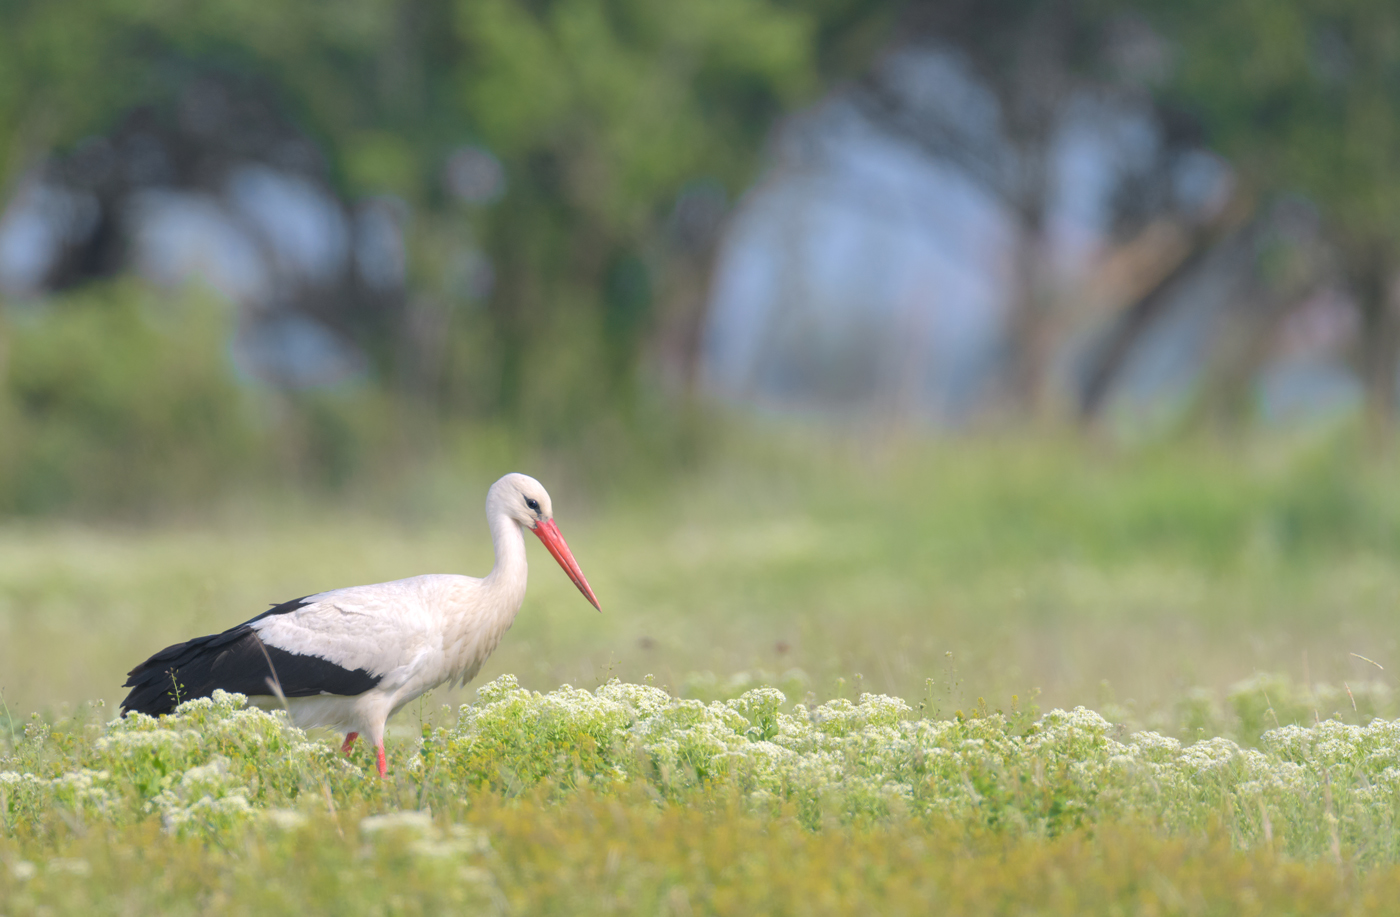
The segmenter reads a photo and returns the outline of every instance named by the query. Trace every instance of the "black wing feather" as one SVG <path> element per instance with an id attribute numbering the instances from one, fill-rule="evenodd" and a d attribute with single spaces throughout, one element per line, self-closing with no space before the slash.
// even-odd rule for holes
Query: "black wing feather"
<path id="1" fill-rule="evenodd" d="M 363 669 L 349 670 L 321 657 L 293 653 L 265 643 L 250 625 L 271 615 L 288 613 L 306 604 L 304 597 L 277 605 L 244 623 L 219 634 L 204 636 L 165 648 L 132 670 L 124 686 L 132 689 L 122 704 L 123 713 L 134 711 L 154 715 L 172 712 L 178 702 L 211 695 L 215 689 L 252 695 L 274 695 L 269 679 L 274 677 L 284 697 L 327 695 L 355 696 L 376 687 L 380 678 Z"/>

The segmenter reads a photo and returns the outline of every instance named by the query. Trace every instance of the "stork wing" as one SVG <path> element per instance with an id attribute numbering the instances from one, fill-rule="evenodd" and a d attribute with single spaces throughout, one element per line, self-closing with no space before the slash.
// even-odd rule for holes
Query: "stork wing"
<path id="1" fill-rule="evenodd" d="M 435 629 L 424 591 L 437 577 L 419 577 L 408 580 L 331 591 L 285 602 L 230 630 L 166 647 L 132 670 L 125 685 L 132 689 L 122 705 L 124 710 L 155 714 L 170 712 L 179 701 L 210 695 L 216 688 L 255 696 L 280 692 L 289 698 L 325 694 L 355 696 L 396 678 L 441 643 L 440 627 Z"/>
<path id="2" fill-rule="evenodd" d="M 379 679 L 413 662 L 442 639 L 432 626 L 432 614 L 424 601 L 420 578 L 342 589 L 306 597 L 295 607 L 283 613 L 268 613 L 247 623 L 267 645 L 294 654 L 324 659 L 347 671 L 362 670 Z"/>

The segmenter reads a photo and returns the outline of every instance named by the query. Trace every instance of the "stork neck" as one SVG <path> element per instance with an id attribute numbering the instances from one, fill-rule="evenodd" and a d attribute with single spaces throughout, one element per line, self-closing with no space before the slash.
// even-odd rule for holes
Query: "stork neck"
<path id="1" fill-rule="evenodd" d="M 517 589 L 523 594 L 527 578 L 527 562 L 522 527 L 505 513 L 494 513 L 488 518 L 496 561 L 485 580 L 493 591 L 498 589 L 507 592 Z"/>

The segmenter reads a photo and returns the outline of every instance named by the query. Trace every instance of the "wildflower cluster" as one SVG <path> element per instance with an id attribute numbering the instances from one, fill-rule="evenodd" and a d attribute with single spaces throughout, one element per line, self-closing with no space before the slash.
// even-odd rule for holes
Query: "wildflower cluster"
<path id="1" fill-rule="evenodd" d="M 1098 714 L 1084 708 L 1049 711 L 1022 733 L 1002 714 L 946 720 L 919 719 L 901 699 L 865 693 L 856 703 L 839 699 L 816 707 L 790 706 L 777 689 L 759 688 L 723 703 L 676 699 L 654 688 L 610 682 L 592 693 L 567 686 L 546 694 L 528 692 L 506 675 L 480 689 L 480 703 L 463 706 L 458 724 L 430 735 L 421 746 L 421 780 L 445 786 L 490 786 L 509 792 L 538 783 L 564 790 L 578 786 L 610 787 L 644 781 L 663 797 L 696 803 L 739 795 L 751 806 L 776 810 L 790 806 L 813 828 L 827 821 L 919 817 L 1032 835 L 1052 835 L 1080 825 L 1110 821 L 1142 824 L 1173 834 L 1223 823 L 1242 847 L 1268 843 L 1299 855 L 1324 855 L 1343 846 L 1367 857 L 1390 860 L 1400 857 L 1393 835 L 1400 804 L 1400 724 L 1378 719 L 1363 727 L 1325 720 L 1310 728 L 1292 726 L 1266 731 L 1257 750 L 1217 737 L 1188 745 L 1149 731 L 1126 736 Z"/>
<path id="2" fill-rule="evenodd" d="M 1169 835 L 1224 828 L 1239 847 L 1267 846 L 1297 856 L 1334 857 L 1343 852 L 1366 861 L 1400 861 L 1400 723 L 1376 718 L 1363 727 L 1331 720 L 1264 731 L 1255 749 L 1218 737 L 1187 744 L 1152 732 L 1128 734 L 1089 709 L 1052 710 L 1025 727 L 997 713 L 944 720 L 918 718 L 904 700 L 874 694 L 812 706 L 794 705 L 775 687 L 755 688 L 727 701 L 682 700 L 653 687 L 612 681 L 592 691 L 565 686 L 548 693 L 529 692 L 507 675 L 479 688 L 479 702 L 463 706 L 455 724 L 429 731 L 386 785 L 365 764 L 340 757 L 331 741 L 313 741 L 278 714 L 250 708 L 240 695 L 223 694 L 189 702 L 167 717 L 129 716 L 82 734 L 57 735 L 37 720 L 0 767 L 0 827 L 10 833 L 32 830 L 57 814 L 69 824 L 129 824 L 157 818 L 168 833 L 225 832 L 254 824 L 294 832 L 313 814 L 350 806 L 382 812 L 409 797 L 436 810 L 480 793 L 631 793 L 703 807 L 739 806 L 755 814 L 791 812 L 809 827 L 910 819 L 1029 837 L 1049 837 L 1085 825 L 1121 824 Z M 445 833 L 416 813 L 396 813 L 362 821 L 361 833 L 372 846 L 391 836 L 416 857 L 456 857 L 486 850 L 486 838 L 467 832 Z"/>
<path id="3" fill-rule="evenodd" d="M 1265 732 L 1290 723 L 1314 723 L 1330 718 L 1365 723 L 1377 717 L 1393 717 L 1399 714 L 1393 689 L 1383 681 L 1355 681 L 1340 685 L 1311 682 L 1303 685 L 1283 675 L 1260 673 L 1230 685 L 1223 698 L 1212 691 L 1197 689 L 1188 692 L 1176 705 L 1175 726 L 1178 734 L 1201 735 L 1231 735 L 1247 745 L 1258 746 Z"/>
<path id="4" fill-rule="evenodd" d="M 308 741 L 304 733 L 287 725 L 284 715 L 247 707 L 245 696 L 216 690 L 213 697 L 193 700 L 181 705 L 173 715 L 156 718 L 137 713 L 112 721 L 90 742 L 59 741 L 45 724 L 33 722 L 12 757 L 0 759 L 0 811 L 9 826 L 41 822 L 46 812 L 65 812 L 79 821 L 132 822 L 155 814 L 170 832 L 229 829 L 261 816 L 270 805 L 284 803 L 312 789 L 354 776 L 357 772 L 324 743 Z"/>

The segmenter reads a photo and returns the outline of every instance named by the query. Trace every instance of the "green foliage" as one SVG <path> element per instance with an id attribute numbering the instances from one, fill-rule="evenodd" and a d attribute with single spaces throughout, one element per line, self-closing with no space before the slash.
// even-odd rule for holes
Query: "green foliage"
<path id="1" fill-rule="evenodd" d="M 0 312 L 0 344 L 4 349 L 0 381 L 0 512 L 34 512 L 72 508 L 133 510 L 156 498 L 176 503 L 195 499 L 221 479 L 239 479 L 261 450 L 247 394 L 237 386 L 226 357 L 229 314 L 208 299 L 156 300 L 134 283 L 98 287 L 39 306 Z"/>
<path id="2" fill-rule="evenodd" d="M 1254 189 L 1306 193 L 1355 241 L 1377 235 L 1395 240 L 1400 229 L 1394 204 L 1400 200 L 1400 120 L 1396 114 L 1396 78 L 1400 64 L 1400 16 L 1391 4 L 1371 0 L 1262 2 L 1243 0 L 1230 3 L 1177 3 L 1163 5 L 1160 16 L 1179 45 L 1180 70 L 1170 91 L 1202 118 L 1211 138 L 1235 161 L 1243 177 Z"/>
<path id="3" fill-rule="evenodd" d="M 193 287 L 164 297 L 137 282 L 92 285 L 38 304 L 0 309 L 0 512 L 30 516 L 51 513 L 142 518 L 204 508 L 247 491 L 292 484 L 333 491 L 394 460 L 393 437 L 385 432 L 397 428 L 389 398 L 370 386 L 335 392 L 278 393 L 237 378 L 229 353 L 234 318 L 227 305 Z"/>
<path id="4" fill-rule="evenodd" d="M 1241 201 L 1266 203 L 1290 195 L 1300 195 L 1317 208 L 1333 247 L 1326 255 L 1336 263 L 1310 269 L 1304 264 L 1264 266 L 1275 282 L 1283 272 L 1311 284 L 1344 280 L 1358 308 L 1360 328 L 1350 355 L 1362 380 L 1376 429 L 1387 430 L 1394 420 L 1400 341 L 1391 300 L 1396 261 L 1400 256 L 1400 62 L 1400 15 L 1395 4 L 1373 0 L 1237 0 L 1227 3 L 1189 2 L 1148 4 L 1165 33 L 1176 42 L 1177 71 L 1162 91 L 1169 104 L 1194 113 L 1204 128 L 1208 142 L 1233 161 Z M 1289 300 L 1308 293 L 1293 291 L 1280 293 Z"/>
<path id="5" fill-rule="evenodd" d="M 532 7 L 509 0 L 458 4 L 453 23 L 464 53 L 454 60 L 454 84 L 462 94 L 458 114 L 504 161 L 510 190 L 504 206 L 479 215 L 473 224 L 502 274 L 490 307 L 501 357 L 498 405 L 519 416 L 534 436 L 575 438 L 599 417 L 598 405 L 628 404 L 635 364 L 658 305 L 652 298 L 670 257 L 659 233 L 681 189 L 696 178 L 719 182 L 735 195 L 752 176 L 755 156 L 776 114 L 808 95 L 816 83 L 812 17 L 799 7 L 746 0 L 727 0 L 682 10 L 664 4 L 583 0 Z M 623 275 L 628 296 L 616 296 Z"/>
<path id="6" fill-rule="evenodd" d="M 770 0 L 724 0 L 681 7 L 649 0 L 572 0 L 534 4 L 517 0 L 362 0 L 250 6 L 239 2 L 111 3 L 101 0 L 8 4 L 0 13 L 0 185 L 52 151 L 65 152 L 139 104 L 174 118 L 181 94 L 194 80 L 214 74 L 270 98 L 323 145 L 332 177 L 347 195 L 396 194 L 413 209 L 411 283 L 426 309 L 451 318 L 445 366 L 433 388 L 413 393 L 450 413 L 511 414 L 532 437 L 579 438 L 589 425 L 629 412 L 636 362 L 656 318 L 655 295 L 672 257 L 662 232 L 682 188 L 701 179 L 738 194 L 754 177 L 758 153 L 775 117 L 815 93 L 822 51 L 847 43 L 830 25 L 862 22 L 858 3 L 789 4 Z M 447 196 L 440 177 L 448 155 L 463 144 L 484 145 L 503 162 L 506 197 L 492 205 L 463 205 Z M 362 342 L 391 380 L 413 378 L 424 356 L 376 326 L 362 329 Z M 462 290 L 462 263 L 487 253 L 496 283 L 484 312 Z M 609 295 L 621 264 L 629 296 Z"/>

